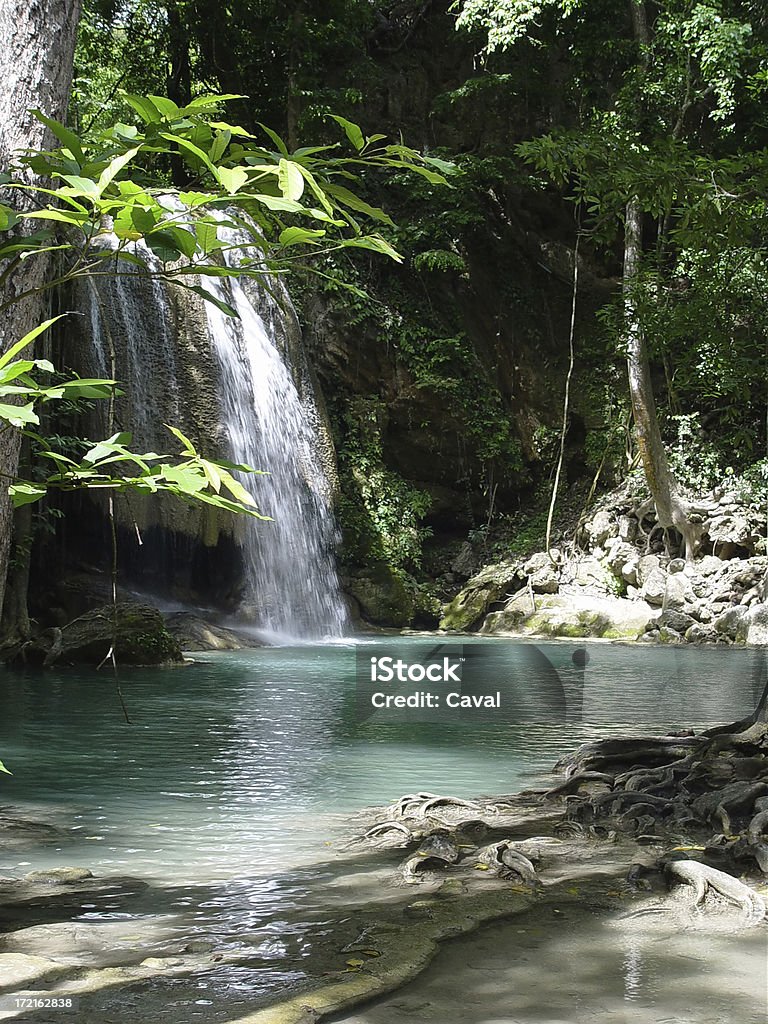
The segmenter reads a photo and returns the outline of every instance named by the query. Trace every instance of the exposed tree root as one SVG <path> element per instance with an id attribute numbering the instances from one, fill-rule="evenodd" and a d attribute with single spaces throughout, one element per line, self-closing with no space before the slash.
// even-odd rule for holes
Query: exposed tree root
<path id="1" fill-rule="evenodd" d="M 484 847 L 477 851 L 474 856 L 478 867 L 493 871 L 501 877 L 506 879 L 515 878 L 524 884 L 533 887 L 541 886 L 541 882 L 531 861 L 524 853 L 515 848 L 515 843 L 509 840 L 503 840 Z"/>
<path id="2" fill-rule="evenodd" d="M 693 887 L 693 905 L 699 908 L 703 905 L 709 891 L 712 890 L 742 910 L 748 923 L 761 923 L 766 917 L 766 906 L 764 900 L 752 889 L 727 873 L 694 860 L 667 861 L 666 872 L 671 879 Z"/>
<path id="3" fill-rule="evenodd" d="M 413 855 L 404 862 L 401 870 L 405 881 L 410 882 L 419 881 L 418 874 L 433 868 L 443 868 L 458 861 L 460 856 L 460 852 L 458 847 L 446 833 L 437 833 L 426 838 Z"/>

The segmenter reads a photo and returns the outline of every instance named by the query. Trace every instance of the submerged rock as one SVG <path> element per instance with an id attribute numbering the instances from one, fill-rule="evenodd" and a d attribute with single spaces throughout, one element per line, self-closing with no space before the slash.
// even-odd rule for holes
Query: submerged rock
<path id="1" fill-rule="evenodd" d="M 62 867 L 33 871 L 29 873 L 22 879 L 26 882 L 44 884 L 69 885 L 94 878 L 93 874 L 89 869 L 80 867 Z"/>

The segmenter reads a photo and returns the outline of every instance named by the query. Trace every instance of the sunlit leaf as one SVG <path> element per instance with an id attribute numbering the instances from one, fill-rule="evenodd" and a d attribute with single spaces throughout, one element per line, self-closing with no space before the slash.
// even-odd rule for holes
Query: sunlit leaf
<path id="1" fill-rule="evenodd" d="M 357 151 L 362 150 L 365 144 L 365 140 L 362 131 L 358 125 L 338 115 L 328 115 L 339 124 L 344 130 L 349 140 Z"/>

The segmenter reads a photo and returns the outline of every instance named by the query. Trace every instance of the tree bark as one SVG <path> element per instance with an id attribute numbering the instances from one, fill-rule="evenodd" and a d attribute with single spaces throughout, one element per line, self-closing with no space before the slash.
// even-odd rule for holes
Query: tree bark
<path id="1" fill-rule="evenodd" d="M 0 169 L 5 170 L 13 163 L 13 154 L 20 149 L 50 147 L 54 143 L 51 134 L 29 111 L 36 107 L 58 120 L 64 120 L 70 91 L 77 26 L 80 12 L 80 0 L 0 0 L 0 80 L 4 83 L 0 95 Z M 0 541 L 0 609 L 3 603 L 12 531 L 12 510 L 8 494 L 8 483 L 17 471 L 21 437 L 17 430 L 7 427 L 0 431 Z M 4 351 L 45 318 L 47 299 L 39 292 L 11 305 L 0 319 L 0 350 Z M 27 291 L 42 286 L 49 271 L 49 261 L 44 255 L 23 261 L 5 283 L 0 299 L 6 302 Z M 2 201 L 18 209 L 29 208 L 33 199 L 15 190 L 2 196 Z"/>
<path id="2" fill-rule="evenodd" d="M 642 211 L 637 196 L 631 196 L 626 206 L 623 275 L 624 325 L 628 367 L 628 381 L 638 446 L 647 482 L 656 507 L 658 522 L 665 532 L 667 548 L 670 544 L 669 529 L 675 528 L 684 541 L 686 559 L 694 558 L 703 530 L 691 521 L 689 508 L 670 469 L 660 431 L 652 385 L 647 347 L 639 315 L 637 300 L 638 282 L 643 245 Z M 639 61 L 644 73 L 648 71 L 651 40 L 644 0 L 630 0 L 630 10 L 635 39 L 640 49 Z"/>
<path id="3" fill-rule="evenodd" d="M 684 541 L 686 558 L 693 558 L 702 530 L 690 521 L 690 510 L 670 469 L 661 435 L 652 387 L 647 348 L 637 306 L 637 291 L 642 245 L 642 213 L 637 199 L 632 197 L 627 204 L 625 216 L 625 234 L 623 276 L 624 325 L 627 356 L 629 389 L 638 445 L 647 482 L 655 504 L 659 525 L 667 532 L 671 527 L 678 531 Z"/>

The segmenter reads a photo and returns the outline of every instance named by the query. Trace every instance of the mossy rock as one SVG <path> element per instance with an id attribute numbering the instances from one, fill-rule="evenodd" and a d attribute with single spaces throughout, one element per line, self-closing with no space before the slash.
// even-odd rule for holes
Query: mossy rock
<path id="1" fill-rule="evenodd" d="M 118 665 L 150 666 L 180 664 L 185 661 L 177 641 L 166 629 L 160 612 L 155 607 L 120 601 L 116 606 L 106 605 L 90 611 L 71 621 L 60 630 L 56 629 L 47 630 L 29 643 L 18 654 L 18 659 L 30 664 L 84 664 L 96 667 L 106 658 L 113 644 Z"/>
<path id="2" fill-rule="evenodd" d="M 486 567 L 470 579 L 466 585 L 460 592 L 444 609 L 440 625 L 441 629 L 457 631 L 464 631 L 472 629 L 492 610 L 492 606 L 503 599 L 511 592 L 519 588 L 526 580 L 519 563 L 500 563 Z"/>
<path id="3" fill-rule="evenodd" d="M 504 609 L 487 616 L 482 628 L 483 634 L 516 633 L 523 635 L 578 639 L 587 638 L 634 641 L 645 627 L 644 618 L 651 608 L 641 602 L 631 602 L 625 599 L 574 594 L 537 595 L 535 611 L 532 607 L 529 595 L 522 593 L 513 598 Z"/>
<path id="4" fill-rule="evenodd" d="M 399 575 L 383 562 L 375 566 L 369 567 L 358 575 L 345 579 L 345 589 L 357 602 L 363 620 L 374 625 L 397 627 L 398 628 L 409 626 L 413 621 L 415 609 L 415 597 L 413 592 Z"/>

